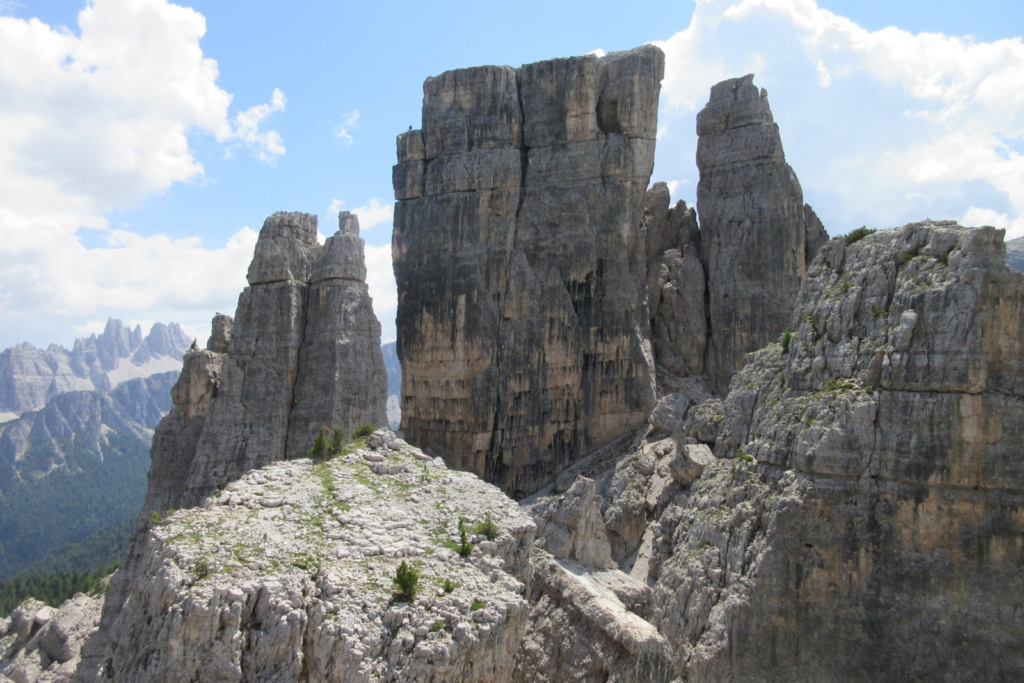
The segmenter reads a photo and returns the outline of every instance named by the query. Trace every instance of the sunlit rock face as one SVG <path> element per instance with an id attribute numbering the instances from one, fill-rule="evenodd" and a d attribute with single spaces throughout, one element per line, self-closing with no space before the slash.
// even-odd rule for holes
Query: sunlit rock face
<path id="1" fill-rule="evenodd" d="M 699 181 L 697 191 L 697 210 L 700 222 L 702 256 L 707 274 L 707 310 L 709 329 L 705 365 L 713 390 L 724 394 L 734 373 L 742 366 L 743 355 L 777 339 L 788 322 L 809 261 L 828 236 L 814 213 L 803 201 L 802 190 L 794 172 L 785 160 L 778 126 L 774 122 L 765 90 L 756 88 L 751 75 L 722 82 L 712 88 L 710 99 L 697 118 Z"/>

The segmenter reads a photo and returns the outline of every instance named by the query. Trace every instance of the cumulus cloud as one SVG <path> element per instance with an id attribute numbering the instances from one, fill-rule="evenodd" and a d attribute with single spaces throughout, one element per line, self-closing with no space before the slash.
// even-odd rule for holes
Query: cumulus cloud
<path id="1" fill-rule="evenodd" d="M 260 123 L 271 114 L 285 109 L 286 99 L 283 93 L 279 89 L 275 88 L 272 95 L 272 101 L 268 104 L 257 105 L 239 113 L 236 117 L 236 136 L 250 145 L 261 160 L 268 161 L 286 152 L 286 148 L 282 145 L 281 137 L 277 131 L 271 130 L 264 132 L 259 131 Z"/>
<path id="2" fill-rule="evenodd" d="M 145 315 L 177 315 L 214 305 L 232 310 L 235 305 L 213 290 L 223 288 L 233 298 L 242 285 L 256 234 L 245 227 L 223 245 L 204 245 L 198 238 L 174 239 L 160 235 L 148 237 L 110 226 L 104 216 L 180 183 L 203 178 L 203 167 L 191 152 L 190 135 L 205 134 L 226 145 L 245 145 L 259 158 L 270 159 L 285 152 L 279 133 L 261 128 L 268 116 L 285 108 L 285 95 L 276 89 L 270 102 L 231 116 L 232 95 L 217 86 L 218 63 L 204 56 L 199 42 L 207 27 L 202 14 L 163 0 L 93 0 L 78 14 L 78 33 L 52 27 L 39 20 L 0 16 L 0 146 L 0 312 L 9 336 L 31 337 L 26 330 L 42 330 L 41 318 L 62 319 L 65 337 L 72 324 L 82 325 L 98 312 L 113 309 L 145 310 Z M 97 249 L 83 246 L 85 229 L 96 231 L 104 245 Z"/>
<path id="3" fill-rule="evenodd" d="M 667 57 L 657 173 L 697 176 L 689 163 L 695 149 L 693 134 L 695 113 L 706 101 L 711 84 L 727 78 L 755 72 L 755 83 L 768 89 L 776 119 L 780 125 L 788 157 L 801 180 L 807 197 L 834 233 L 864 224 L 882 228 L 928 217 L 1000 221 L 1010 237 L 1024 234 L 1024 85 L 1024 43 L 1018 38 L 979 44 L 969 38 L 930 33 L 912 34 L 894 27 L 872 32 L 845 18 L 818 7 L 815 0 L 703 0 L 698 2 L 688 27 L 660 44 Z"/>
<path id="4" fill-rule="evenodd" d="M 357 109 L 343 114 L 343 121 L 334 127 L 334 135 L 339 138 L 345 146 L 353 146 L 354 140 L 351 131 L 358 127 L 358 122 L 360 117 L 360 113 Z"/>

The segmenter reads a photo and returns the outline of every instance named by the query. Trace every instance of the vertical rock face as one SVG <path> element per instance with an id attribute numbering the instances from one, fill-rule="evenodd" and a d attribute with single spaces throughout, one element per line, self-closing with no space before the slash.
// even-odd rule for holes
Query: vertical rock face
<path id="1" fill-rule="evenodd" d="M 403 370 L 403 430 L 409 441 L 442 453 L 451 465 L 476 472 L 517 497 L 536 490 L 572 461 L 643 420 L 655 398 L 643 278 L 646 249 L 640 231 L 645 191 L 653 164 L 657 103 L 663 69 L 662 52 L 650 46 L 624 53 L 547 61 L 520 67 L 485 67 L 452 71 L 425 82 L 422 130 L 400 135 L 394 181 L 397 200 L 393 251 L 398 291 L 398 350 Z"/>
<path id="2" fill-rule="evenodd" d="M 339 231 L 328 240 L 312 271 L 303 341 L 299 351 L 299 364 L 288 428 L 287 458 L 304 457 L 321 427 L 329 430 L 340 425 L 349 432 L 367 421 L 381 427 L 387 424 L 386 409 L 387 375 L 380 346 L 381 327 L 369 303 L 363 248 L 357 217 L 346 212 L 341 216 Z"/>
<path id="3" fill-rule="evenodd" d="M 665 183 L 656 183 L 647 193 L 643 225 L 647 248 L 647 290 L 652 339 L 659 380 L 663 381 L 672 376 L 699 376 L 704 374 L 708 332 L 705 298 L 708 278 L 700 254 L 701 236 L 695 212 L 680 201 L 670 209 L 669 189 Z"/>
<path id="4" fill-rule="evenodd" d="M 685 501 L 665 511 L 655 548 L 673 548 L 661 557 L 657 593 L 659 631 L 683 646 L 691 677 L 709 681 L 1016 680 L 1024 675 L 1021 565 L 1024 560 L 1024 466 L 1019 445 L 1024 437 L 1024 276 L 1003 266 L 1003 231 L 929 221 L 871 235 L 849 245 L 832 239 L 814 260 L 791 321 L 795 332 L 786 350 L 774 344 L 750 356 L 725 402 L 715 455 L 739 458 L 710 466 Z"/>
<path id="5" fill-rule="evenodd" d="M 340 230 L 322 247 L 316 243 L 317 217 L 299 213 L 276 213 L 265 221 L 248 274 L 249 286 L 241 294 L 235 319 L 217 315 L 208 349 L 188 353 L 181 381 L 174 391 L 175 408 L 155 436 L 147 509 L 186 508 L 248 469 L 274 461 L 305 456 L 318 429 L 341 427 L 348 433 L 363 422 L 385 425 L 386 376 L 379 344 L 381 328 L 372 311 L 357 219 L 346 211 L 339 215 Z"/>
<path id="6" fill-rule="evenodd" d="M 757 90 L 752 75 L 725 81 L 712 88 L 710 101 L 697 117 L 698 144 L 697 163 L 700 173 L 697 206 L 700 218 L 702 255 L 708 276 L 708 315 L 710 330 L 705 366 L 715 392 L 724 393 L 733 374 L 741 367 L 744 354 L 777 339 L 789 320 L 803 276 L 814 252 L 827 238 L 819 220 L 803 202 L 802 190 L 793 171 L 785 161 L 778 128 L 774 122 L 764 90 Z"/>

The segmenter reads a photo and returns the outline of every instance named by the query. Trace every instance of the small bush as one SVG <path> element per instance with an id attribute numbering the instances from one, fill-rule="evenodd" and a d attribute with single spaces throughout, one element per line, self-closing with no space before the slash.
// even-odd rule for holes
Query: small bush
<path id="1" fill-rule="evenodd" d="M 156 510 L 152 510 L 149 520 L 150 524 L 159 524 L 162 520 L 160 513 Z"/>
<path id="2" fill-rule="evenodd" d="M 868 229 L 865 225 L 852 231 L 844 237 L 845 244 L 850 245 L 877 231 L 873 229 Z"/>
<path id="3" fill-rule="evenodd" d="M 466 520 L 460 517 L 458 526 L 460 539 L 458 547 L 458 554 L 463 558 L 468 558 L 471 554 L 475 545 L 468 540 L 468 536 L 466 528 Z"/>
<path id="4" fill-rule="evenodd" d="M 459 586 L 455 582 L 448 578 L 442 579 L 441 586 L 442 590 L 447 594 L 451 593 Z"/>
<path id="5" fill-rule="evenodd" d="M 326 459 L 328 452 L 328 445 L 326 431 L 322 426 L 316 435 L 314 443 L 308 452 L 308 456 L 313 459 L 322 460 Z"/>
<path id="6" fill-rule="evenodd" d="M 487 603 L 477 600 L 472 602 L 471 606 L 470 611 L 474 611 L 485 608 Z"/>
<path id="7" fill-rule="evenodd" d="M 788 328 L 786 328 L 783 333 L 780 341 L 782 348 L 782 354 L 788 354 L 790 345 L 793 335 L 792 331 Z"/>
<path id="8" fill-rule="evenodd" d="M 488 513 L 484 522 L 481 522 L 477 524 L 474 530 L 475 533 L 483 535 L 489 540 L 494 541 L 500 534 L 500 528 L 492 521 L 490 513 Z"/>
<path id="9" fill-rule="evenodd" d="M 210 573 L 210 568 L 208 562 L 204 559 L 199 559 L 194 566 L 194 573 L 198 581 L 207 577 Z"/>
<path id="10" fill-rule="evenodd" d="M 369 422 L 365 422 L 355 429 L 352 434 L 353 439 L 365 438 L 372 434 L 375 430 L 375 426 Z"/>
<path id="11" fill-rule="evenodd" d="M 329 449 L 329 457 L 334 457 L 341 454 L 345 445 L 345 429 L 339 426 L 333 430 L 332 438 Z"/>
<path id="12" fill-rule="evenodd" d="M 399 598 L 410 602 L 414 599 L 418 585 L 419 576 L 418 572 L 415 568 L 411 567 L 403 559 L 396 572 L 395 583 L 399 590 Z"/>

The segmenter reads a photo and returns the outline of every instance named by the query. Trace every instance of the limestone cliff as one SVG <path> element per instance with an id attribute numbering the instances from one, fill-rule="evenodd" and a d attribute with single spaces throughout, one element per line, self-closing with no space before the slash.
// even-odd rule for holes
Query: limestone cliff
<path id="1" fill-rule="evenodd" d="M 752 74 L 742 78 L 727 80 L 712 87 L 710 100 L 697 117 L 698 148 L 697 161 L 700 177 L 697 192 L 697 210 L 700 218 L 701 252 L 708 276 L 707 297 L 709 331 L 705 365 L 714 391 L 724 394 L 733 373 L 741 367 L 744 354 L 776 339 L 789 320 L 808 262 L 828 236 L 810 207 L 804 204 L 800 184 L 784 157 L 778 126 L 774 122 L 765 91 L 754 87 Z"/>
<path id="2" fill-rule="evenodd" d="M 1017 680 L 1024 673 L 1022 604 L 1024 466 L 1019 449 L 1024 421 L 1024 276 L 1003 266 L 1002 230 L 962 228 L 950 222 L 924 222 L 870 235 L 848 245 L 840 238 L 827 243 L 813 264 L 791 320 L 794 336 L 749 356 L 722 408 L 715 455 L 733 460 L 714 463 L 684 500 L 676 501 L 662 514 L 654 541 L 658 629 L 677 644 L 691 678 L 710 681 Z"/>
<path id="3" fill-rule="evenodd" d="M 456 468 L 472 470 L 516 497 L 531 493 L 577 458 L 643 421 L 654 400 L 654 373 L 647 332 L 644 278 L 645 248 L 640 231 L 645 191 L 653 165 L 657 107 L 664 57 L 658 48 L 648 46 L 628 52 L 541 62 L 520 67 L 483 67 L 453 71 L 425 81 L 422 129 L 400 135 L 394 178 L 396 199 L 393 253 L 398 291 L 398 349 L 403 371 L 402 427 L 408 440 L 443 455 Z"/>

